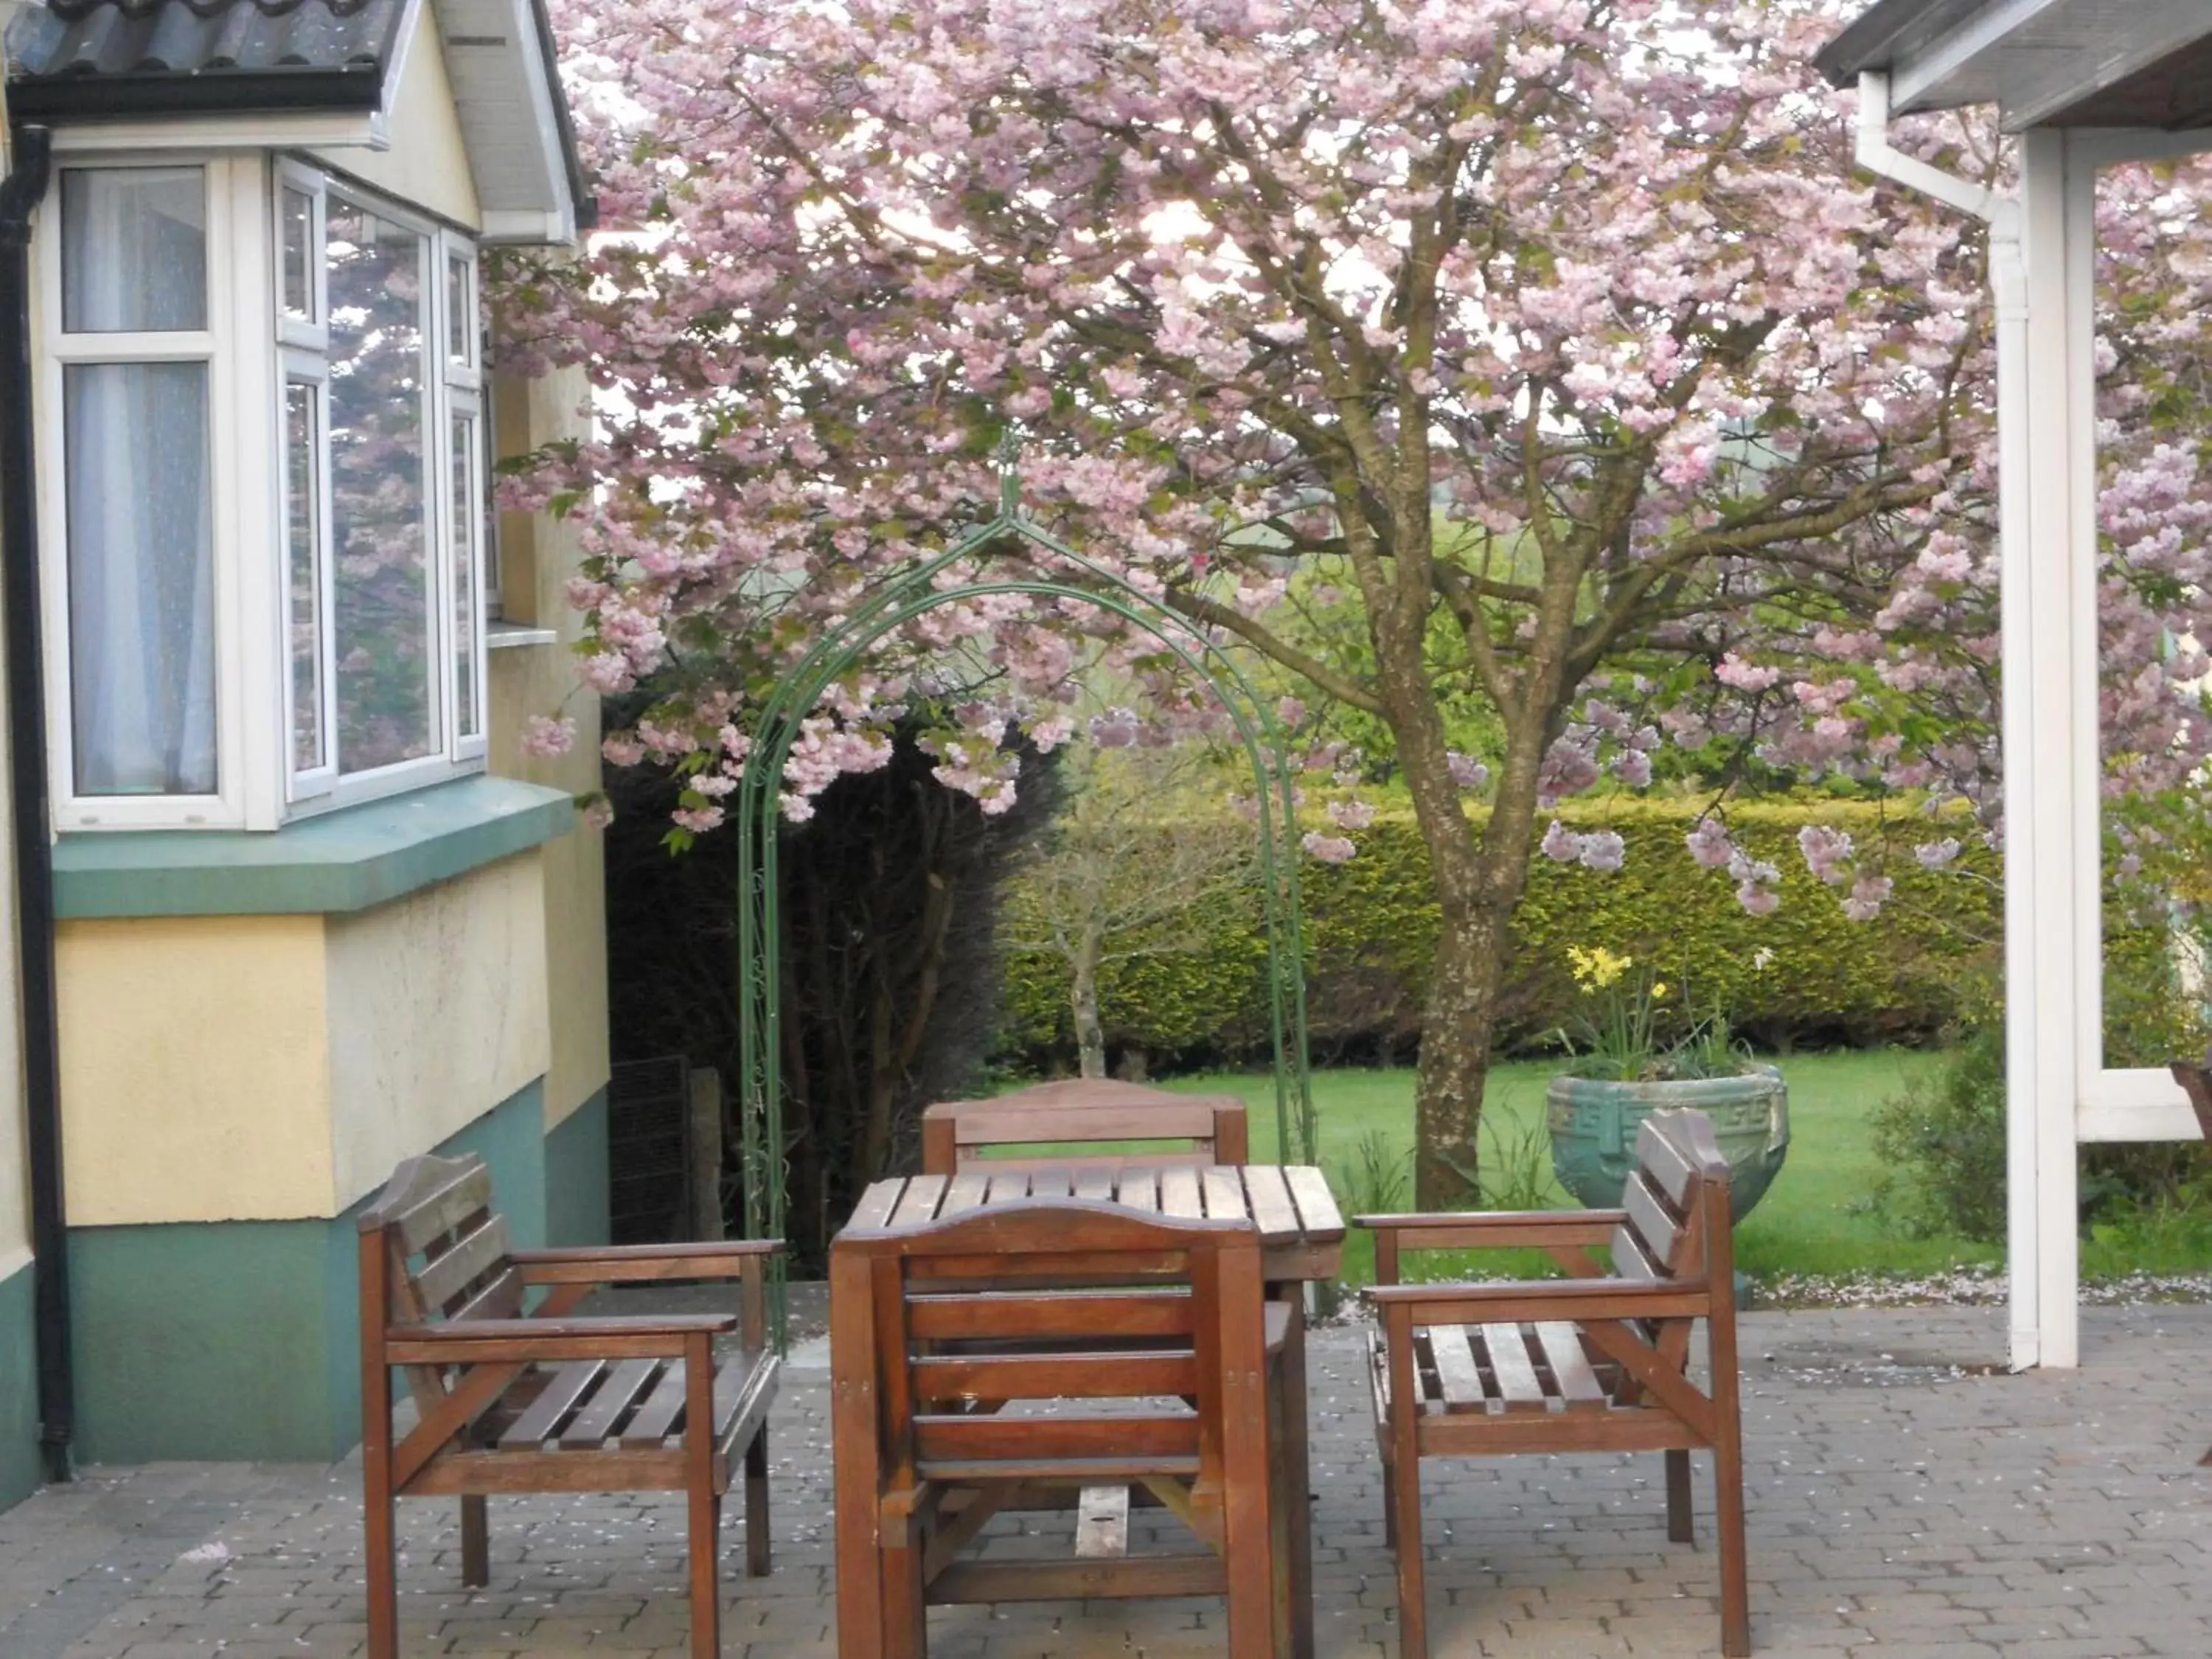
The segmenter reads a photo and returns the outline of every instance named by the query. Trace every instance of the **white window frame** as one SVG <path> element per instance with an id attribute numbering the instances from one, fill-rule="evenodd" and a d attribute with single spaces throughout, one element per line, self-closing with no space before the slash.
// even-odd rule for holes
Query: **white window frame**
<path id="1" fill-rule="evenodd" d="M 489 479 L 486 462 L 490 399 L 483 361 L 482 263 L 473 240 L 448 228 L 440 230 L 435 240 L 441 324 L 438 338 L 442 370 L 441 415 L 437 434 L 442 459 L 440 511 L 449 516 L 440 540 L 447 576 L 452 577 L 460 537 L 467 535 L 473 618 L 470 669 L 475 731 L 465 732 L 460 726 L 459 655 L 450 635 L 445 643 L 447 730 L 450 752 L 461 760 L 481 759 L 486 752 L 489 726 L 487 633 L 492 609 L 487 592 Z M 468 313 L 461 331 L 463 353 L 456 357 L 451 351 L 454 323 L 447 305 L 452 267 L 464 268 L 463 289 Z M 453 471 L 457 463 L 467 466 L 469 511 L 465 524 L 454 518 Z M 470 440 L 456 450 L 453 428 L 464 418 L 471 423 Z M 459 611 L 449 586 L 442 615 L 450 628 Z"/>
<path id="2" fill-rule="evenodd" d="M 486 574 L 489 468 L 483 449 L 489 399 L 482 356 L 481 266 L 474 235 L 307 159 L 182 144 L 67 155 L 63 168 L 199 167 L 206 191 L 206 327 L 195 333 L 63 333 L 59 188 L 40 211 L 33 301 L 39 331 L 34 386 L 52 793 L 60 830 L 276 829 L 288 820 L 474 774 L 485 767 L 489 709 Z M 64 380 L 70 364 L 185 361 L 207 362 L 217 788 L 211 795 L 86 796 L 75 790 Z M 334 194 L 416 234 L 423 258 L 424 513 L 434 752 L 416 759 L 342 776 L 333 653 L 335 607 L 327 356 L 326 206 Z M 303 382 L 318 387 L 318 568 L 325 765 L 295 771 L 287 478 L 287 387 Z M 282 307 L 282 215 L 286 185 L 310 197 L 312 320 L 293 319 Z M 467 532 L 475 614 L 471 659 L 477 732 L 459 732 L 454 537 Z M 454 522 L 453 447 L 456 418 L 476 422 L 468 467 L 474 514 L 465 527 Z M 465 358 L 449 355 L 448 260 L 465 262 L 470 319 Z"/>
<path id="3" fill-rule="evenodd" d="M 304 772 L 292 766 L 293 679 L 289 627 L 290 604 L 286 501 L 281 466 L 274 506 L 283 602 L 278 620 L 283 742 L 279 761 L 293 817 L 403 792 L 482 770 L 486 753 L 488 721 L 481 532 L 470 549 L 476 613 L 473 672 L 477 732 L 459 731 L 459 678 L 455 645 L 452 428 L 457 416 L 481 421 L 482 370 L 472 319 L 469 356 L 456 362 L 447 350 L 452 327 L 447 291 L 449 258 L 466 262 L 468 300 L 480 317 L 480 272 L 475 244 L 466 234 L 341 175 L 289 158 L 278 162 L 268 199 L 270 309 L 280 362 L 275 402 L 280 425 L 287 387 L 311 380 L 320 385 L 317 486 L 319 509 L 324 765 Z M 419 238 L 424 292 L 422 383 L 430 390 L 423 422 L 422 471 L 430 655 L 438 665 L 430 683 L 437 752 L 349 775 L 343 772 L 335 665 L 335 605 L 327 362 L 327 283 L 323 255 L 329 200 L 333 198 L 403 228 Z M 287 186 L 311 198 L 313 321 L 291 319 L 282 307 L 282 212 Z M 471 489 L 479 499 L 486 483 L 478 462 L 472 466 Z"/>
<path id="4" fill-rule="evenodd" d="M 264 474 L 266 412 L 240 390 L 258 381 L 252 371 L 262 308 L 257 284 L 242 276 L 263 266 L 260 161 L 195 150 L 120 151 L 63 162 L 62 171 L 193 167 L 201 170 L 206 195 L 206 327 L 195 333 L 64 333 L 63 325 L 61 191 L 58 184 L 40 216 L 44 233 L 34 267 L 40 350 L 34 376 L 34 417 L 40 439 L 38 470 L 52 795 L 55 823 L 60 829 L 241 828 L 257 817 L 274 827 L 273 774 L 254 766 L 247 720 L 256 667 L 238 645 L 251 634 L 244 620 L 255 598 L 256 572 L 234 550 L 259 541 L 249 507 Z M 76 790 L 70 606 L 64 377 L 72 364 L 197 361 L 208 364 L 209 496 L 216 708 L 216 790 L 210 794 L 88 795 Z"/>

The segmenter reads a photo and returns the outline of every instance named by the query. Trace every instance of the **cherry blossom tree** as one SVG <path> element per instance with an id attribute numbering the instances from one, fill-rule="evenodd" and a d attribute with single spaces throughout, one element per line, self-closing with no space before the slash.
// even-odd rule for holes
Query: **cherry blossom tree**
<path id="1" fill-rule="evenodd" d="M 1849 99 L 1828 94 L 1806 64 L 1839 15 L 1820 0 L 734 0 L 570 4 L 564 40 L 611 236 L 580 264 L 507 266 L 505 350 L 590 365 L 602 433 L 511 484 L 516 501 L 578 512 L 591 559 L 572 596 L 592 627 L 584 679 L 604 691 L 650 684 L 655 708 L 606 752 L 683 769 L 684 833 L 712 829 L 745 765 L 748 702 L 874 579 L 939 549 L 993 508 L 994 446 L 1018 428 L 1024 501 L 1058 533 L 1321 708 L 1354 710 L 1386 736 L 1430 854 L 1443 925 L 1419 1060 L 1417 1199 L 1449 1206 L 1474 1190 L 1476 1133 L 1509 927 L 1534 855 L 1616 868 L 1620 838 L 1549 820 L 1564 797 L 1688 777 L 1714 796 L 1691 847 L 1753 913 L 1776 904 L 1778 874 L 1730 842 L 1727 794 L 1775 776 L 1972 802 L 1996 833 L 1994 400 L 1981 242 L 1968 222 L 1851 172 Z M 2158 209 L 2110 250 L 2118 325 L 2109 452 L 2106 704 L 2115 779 L 2147 788 L 2184 777 L 2205 748 L 2197 699 L 2208 489 L 2197 462 L 2212 257 L 2190 175 L 2138 169 L 2115 188 Z M 1204 704 L 1088 606 L 1004 596 L 946 605 L 903 629 L 826 699 L 781 783 L 792 814 L 838 772 L 882 764 L 886 725 L 926 696 L 933 661 L 959 654 L 992 670 L 991 690 L 945 715 L 938 775 L 990 804 L 1012 799 L 1014 731 L 1047 747 L 1072 736 L 1070 678 L 1100 661 L 1163 692 L 1146 718 L 1203 722 Z M 1809 831 L 1802 852 L 1856 917 L 1876 915 L 1888 891 L 1878 860 L 1832 831 Z M 1921 148 L 1948 165 L 1995 178 L 2003 155 L 1964 125 L 1930 125 Z M 1474 696 L 1495 709 L 1496 753 L 1455 753 L 1443 711 Z M 1306 839 L 1317 857 L 1354 854 L 1358 802 Z"/>

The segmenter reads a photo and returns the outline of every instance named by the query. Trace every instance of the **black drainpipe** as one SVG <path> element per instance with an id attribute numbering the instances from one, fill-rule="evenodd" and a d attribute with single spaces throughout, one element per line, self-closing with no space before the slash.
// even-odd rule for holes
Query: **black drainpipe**
<path id="1" fill-rule="evenodd" d="M 30 1181 L 41 1448 L 50 1480 L 70 1480 L 75 1412 L 59 1081 L 52 843 L 50 832 L 31 377 L 30 218 L 49 187 L 51 145 L 47 128 L 27 125 L 13 133 L 13 168 L 0 186 L 0 586 L 4 587 L 5 690 L 18 933 L 18 974 Z"/>

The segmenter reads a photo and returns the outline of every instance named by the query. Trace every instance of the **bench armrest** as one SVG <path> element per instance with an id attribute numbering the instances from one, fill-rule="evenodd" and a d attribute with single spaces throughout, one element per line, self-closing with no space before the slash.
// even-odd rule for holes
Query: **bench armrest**
<path id="1" fill-rule="evenodd" d="M 1697 1317 L 1710 1314 L 1717 1299 L 1707 1279 L 1698 1277 L 1644 1283 L 1610 1279 L 1511 1281 L 1480 1285 L 1460 1284 L 1376 1285 L 1362 1292 L 1369 1303 L 1385 1313 L 1405 1307 L 1412 1324 L 1500 1323 Z"/>
<path id="2" fill-rule="evenodd" d="M 1361 1215 L 1352 1218 L 1356 1225 L 1372 1231 L 1395 1234 L 1401 1249 L 1500 1249 L 1543 1245 L 1604 1243 L 1626 1219 L 1626 1211 L 1612 1210 L 1401 1213 Z"/>
<path id="3" fill-rule="evenodd" d="M 757 1265 L 784 1251 L 781 1240 L 738 1240 L 666 1244 L 512 1250 L 508 1256 L 526 1285 L 648 1282 L 690 1279 L 735 1279 L 757 1270 Z"/>
<path id="4" fill-rule="evenodd" d="M 530 1318 L 459 1321 L 441 1324 L 392 1326 L 386 1332 L 386 1358 L 394 1364 L 560 1362 L 583 1358 L 683 1358 L 689 1346 L 738 1330 L 738 1316 L 726 1313 L 544 1319 Z"/>

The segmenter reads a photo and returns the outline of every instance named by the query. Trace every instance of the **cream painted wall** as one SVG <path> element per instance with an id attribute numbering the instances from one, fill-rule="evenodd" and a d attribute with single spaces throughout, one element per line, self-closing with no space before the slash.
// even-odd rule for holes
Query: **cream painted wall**
<path id="1" fill-rule="evenodd" d="M 506 514 L 501 522 L 503 610 L 508 620 L 557 630 L 560 642 L 495 649 L 490 654 L 490 770 L 583 794 L 599 787 L 599 709 L 597 697 L 579 685 L 568 643 L 580 635 L 582 620 L 564 601 L 562 588 L 579 562 L 574 532 L 546 516 Z M 605 888 L 601 833 L 580 823 L 575 832 L 544 847 L 548 1002 L 552 1017 L 552 1051 L 545 1091 L 547 1128 L 562 1121 L 605 1085 L 609 1076 Z M 495 428 L 503 453 L 519 454 L 556 437 L 587 435 L 587 425 L 577 413 L 589 394 L 583 374 L 572 369 L 530 381 L 495 377 Z M 519 738 L 530 714 L 557 713 L 575 720 L 578 737 L 568 755 L 544 759 L 521 754 Z"/>
<path id="2" fill-rule="evenodd" d="M 77 1225 L 330 1218 L 379 1186 L 401 1160 L 432 1147 L 544 1074 L 549 1057 L 543 861 L 533 849 L 356 915 L 67 921 L 59 932 L 62 1070 L 70 1217 Z"/>
<path id="3" fill-rule="evenodd" d="M 387 125 L 392 146 L 383 151 L 349 148 L 317 151 L 326 161 L 404 201 L 421 205 L 474 230 L 482 228 L 480 207 L 444 59 L 442 42 L 428 6 L 421 7 Z"/>
<path id="4" fill-rule="evenodd" d="M 58 953 L 68 1211 L 72 1225 L 331 1216 L 333 1211 L 323 918 L 298 916 L 75 920 L 60 924 Z"/>
<path id="5" fill-rule="evenodd" d="M 541 853 L 532 849 L 366 912 L 328 917 L 329 1061 L 335 1206 L 340 1210 L 382 1185 L 399 1161 L 432 1147 L 547 1072 L 549 1056 L 544 878 Z"/>

